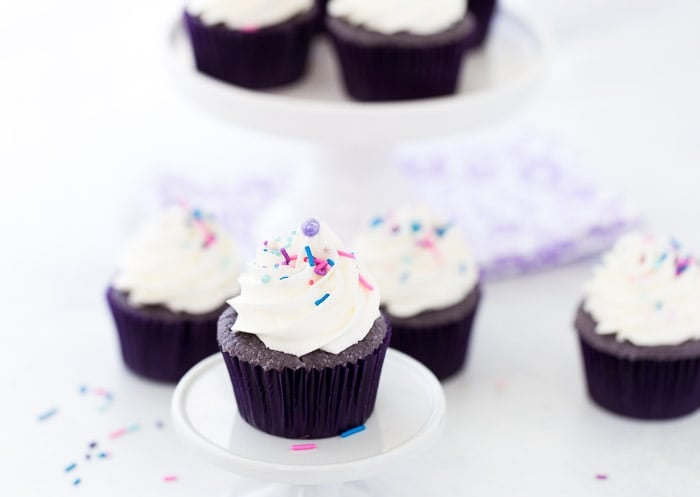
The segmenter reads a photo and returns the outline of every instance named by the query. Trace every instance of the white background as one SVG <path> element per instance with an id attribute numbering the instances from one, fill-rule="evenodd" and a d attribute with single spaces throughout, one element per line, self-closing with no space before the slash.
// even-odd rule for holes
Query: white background
<path id="1" fill-rule="evenodd" d="M 3 319 L 0 334 L 0 495 L 219 495 L 231 477 L 185 452 L 167 423 L 171 388 L 141 381 L 124 370 L 103 296 L 116 257 L 128 234 L 139 193 L 157 172 L 183 172 L 202 179 L 233 178 L 243 168 L 302 167 L 308 152 L 307 145 L 268 139 L 215 120 L 190 104 L 176 91 L 163 58 L 165 29 L 178 10 L 179 1 L 44 1 L 0 3 L 0 299 Z M 614 417 L 593 407 L 585 397 L 578 351 L 571 325 L 581 282 L 590 273 L 589 263 L 488 286 L 475 331 L 468 371 L 446 384 L 449 417 L 445 435 L 432 453 L 384 477 L 398 495 L 576 495 L 686 496 L 700 494 L 700 414 L 665 423 L 642 423 Z M 674 234 L 700 252 L 698 181 L 700 177 L 700 4 L 693 0 L 626 0 L 575 2 L 518 0 L 530 6 L 552 33 L 556 45 L 550 72 L 538 97 L 516 119 L 520 124 L 553 133 L 578 150 L 584 164 L 604 182 L 617 188 L 640 207 L 652 231 Z M 116 397 L 111 409 L 100 414 L 98 397 L 76 393 L 80 384 L 111 389 Z M 112 454 L 108 460 L 86 463 L 81 458 L 93 439 Z M 109 442 L 110 431 L 138 422 L 142 430 Z M 55 405 L 59 413 L 41 424 L 35 416 Z M 75 460 L 80 466 L 68 475 L 63 468 Z M 179 481 L 164 484 L 162 476 L 176 474 Z M 70 485 L 76 475 L 84 480 L 78 488 Z M 606 481 L 595 480 L 596 473 L 610 476 Z M 164 429 L 154 427 L 157 420 L 165 420 Z"/>

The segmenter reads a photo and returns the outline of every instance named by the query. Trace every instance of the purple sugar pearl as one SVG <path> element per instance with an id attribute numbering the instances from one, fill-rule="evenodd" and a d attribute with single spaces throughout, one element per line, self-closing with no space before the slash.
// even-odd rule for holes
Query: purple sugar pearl
<path id="1" fill-rule="evenodd" d="M 320 222 L 314 218 L 310 218 L 302 224 L 302 231 L 306 237 L 312 237 L 319 233 L 320 227 Z"/>

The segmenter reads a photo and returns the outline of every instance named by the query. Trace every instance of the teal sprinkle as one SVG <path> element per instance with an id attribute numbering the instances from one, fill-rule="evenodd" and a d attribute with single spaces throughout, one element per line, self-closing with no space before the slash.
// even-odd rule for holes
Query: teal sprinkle
<path id="1" fill-rule="evenodd" d="M 330 258 L 325 261 L 327 262 L 329 266 L 333 267 L 335 264 L 335 262 L 331 259 Z"/>
<path id="2" fill-rule="evenodd" d="M 74 480 L 73 483 L 74 486 L 78 486 L 81 482 L 81 480 L 82 479 L 78 478 Z"/>
<path id="3" fill-rule="evenodd" d="M 270 274 L 266 273 L 262 275 L 261 278 L 262 283 L 266 283 L 265 284 L 270 282 L 271 278 Z"/>
<path id="4" fill-rule="evenodd" d="M 330 296 L 329 293 L 325 293 L 322 297 L 315 301 L 315 305 L 318 306 L 322 303 Z"/>
<path id="5" fill-rule="evenodd" d="M 376 217 L 371 221 L 371 225 L 372 227 L 376 227 L 382 224 L 384 220 L 383 219 L 382 217 Z"/>
<path id="6" fill-rule="evenodd" d="M 415 221 L 411 223 L 411 228 L 414 233 L 420 231 L 422 227 L 420 223 L 416 221 Z"/>
<path id="7" fill-rule="evenodd" d="M 660 300 L 659 302 L 657 302 L 655 306 L 657 311 L 659 311 L 663 308 L 663 304 Z"/>
<path id="8" fill-rule="evenodd" d="M 309 265 L 309 266 L 314 267 L 315 265 L 315 260 L 313 255 L 309 246 L 305 246 L 304 250 L 306 252 Z"/>
<path id="9" fill-rule="evenodd" d="M 281 280 L 288 279 L 288 276 L 283 276 L 279 278 Z"/>
<path id="10" fill-rule="evenodd" d="M 195 209 L 192 211 L 192 215 L 195 219 L 200 220 L 203 218 L 203 214 L 201 210 L 202 209 Z"/>
<path id="11" fill-rule="evenodd" d="M 275 263 L 277 264 L 273 264 L 275 265 L 273 266 L 275 269 L 279 268 L 279 264 Z"/>
<path id="12" fill-rule="evenodd" d="M 77 464 L 76 463 L 72 463 L 65 468 L 65 472 L 69 472 L 76 468 L 77 466 Z"/>
<path id="13" fill-rule="evenodd" d="M 413 258 L 409 255 L 407 255 L 402 257 L 402 262 L 405 264 L 410 264 L 413 262 Z"/>

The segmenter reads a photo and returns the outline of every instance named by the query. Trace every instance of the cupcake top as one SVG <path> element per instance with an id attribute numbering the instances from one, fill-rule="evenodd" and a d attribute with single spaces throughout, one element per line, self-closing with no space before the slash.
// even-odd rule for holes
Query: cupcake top
<path id="1" fill-rule="evenodd" d="M 675 239 L 635 233 L 622 237 L 608 253 L 604 255 L 602 262 L 594 271 L 593 277 L 584 287 L 584 308 L 597 322 L 596 332 L 602 335 L 615 334 L 618 340 L 627 340 L 637 346 L 677 345 L 689 340 L 700 339 L 700 270 L 697 260 L 684 249 Z"/>
<path id="2" fill-rule="evenodd" d="M 420 35 L 428 35 L 445 31 L 464 18 L 467 11 L 467 0 L 331 0 L 328 6 L 328 15 L 340 18 L 351 24 L 361 26 L 368 30 L 388 35 L 403 32 Z"/>
<path id="3" fill-rule="evenodd" d="M 428 310 L 442 309 L 458 303 L 474 288 L 478 280 L 478 267 L 460 232 L 448 221 L 437 216 L 425 207 L 411 207 L 405 206 L 384 216 L 373 218 L 368 229 L 361 234 L 357 246 L 357 254 L 377 279 L 382 297 L 382 304 L 390 314 L 396 317 L 409 317 Z"/>
<path id="4" fill-rule="evenodd" d="M 299 14 L 311 10 L 314 4 L 314 0 L 189 0 L 186 9 L 190 14 L 198 16 L 205 24 L 213 25 L 222 23 L 231 28 L 244 31 L 250 31 L 284 22 Z"/>
<path id="5" fill-rule="evenodd" d="M 232 330 L 255 334 L 270 349 L 300 356 L 318 349 L 337 354 L 363 339 L 379 316 L 379 293 L 371 276 L 359 267 L 355 257 L 326 223 L 311 219 L 303 224 L 300 230 L 294 230 L 289 235 L 265 241 L 240 278 L 241 294 L 228 302 L 238 314 Z"/>
<path id="6" fill-rule="evenodd" d="M 238 293 L 239 262 L 233 243 L 211 219 L 199 210 L 173 204 L 142 227 L 119 261 L 117 273 L 112 284 L 115 289 L 128 293 L 129 303 L 134 306 L 147 305 L 162 305 L 173 311 L 200 314 L 210 312 L 223 305 L 227 299 Z"/>

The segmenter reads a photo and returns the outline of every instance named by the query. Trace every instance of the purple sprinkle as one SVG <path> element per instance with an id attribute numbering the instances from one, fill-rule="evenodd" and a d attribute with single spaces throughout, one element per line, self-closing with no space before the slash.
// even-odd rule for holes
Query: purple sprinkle
<path id="1" fill-rule="evenodd" d="M 158 429 L 162 429 L 164 426 L 164 425 L 163 421 L 159 420 L 157 420 L 155 424 L 155 425 Z"/>
<path id="2" fill-rule="evenodd" d="M 285 264 L 288 265 L 291 259 L 285 248 L 281 247 L 283 248 L 280 248 L 280 251 L 283 256 L 285 260 Z"/>
<path id="3" fill-rule="evenodd" d="M 89 444 L 89 448 L 93 449 L 99 444 L 95 441 L 94 441 L 90 443 Z"/>
<path id="4" fill-rule="evenodd" d="M 608 478 L 608 476 L 604 474 L 596 474 L 595 477 L 598 480 L 607 480 Z"/>
<path id="5" fill-rule="evenodd" d="M 85 454 L 85 459 L 88 460 L 92 459 L 91 458 L 91 455 L 88 453 Z"/>
<path id="6" fill-rule="evenodd" d="M 312 237 L 318 234 L 320 228 L 320 224 L 318 220 L 314 218 L 310 218 L 302 224 L 301 228 L 304 235 L 308 237 Z"/>

